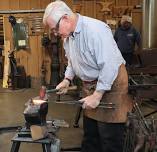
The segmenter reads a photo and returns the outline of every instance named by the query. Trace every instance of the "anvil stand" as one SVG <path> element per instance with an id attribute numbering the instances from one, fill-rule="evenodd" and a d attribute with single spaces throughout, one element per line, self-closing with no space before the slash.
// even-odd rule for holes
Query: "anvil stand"
<path id="1" fill-rule="evenodd" d="M 58 142 L 56 141 L 60 141 L 57 137 L 56 139 L 55 132 L 58 131 L 59 127 L 52 127 L 52 125 L 50 129 L 48 129 L 48 136 L 45 138 L 37 140 L 34 140 L 32 139 L 30 129 L 28 129 L 25 127 L 24 127 L 21 129 L 19 131 L 12 139 L 11 142 L 12 140 L 12 146 L 10 152 L 18 152 L 21 144 L 23 142 L 27 143 L 31 143 L 42 144 L 42 148 L 43 152 L 51 152 L 52 150 L 51 145 L 52 147 L 52 145 L 57 147 L 58 149 L 60 145 L 57 145 Z M 53 152 L 55 152 L 54 150 Z"/>

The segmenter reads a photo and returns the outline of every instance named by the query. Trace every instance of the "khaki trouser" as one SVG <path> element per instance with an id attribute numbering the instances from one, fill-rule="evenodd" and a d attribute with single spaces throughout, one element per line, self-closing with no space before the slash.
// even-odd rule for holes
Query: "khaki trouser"
<path id="1" fill-rule="evenodd" d="M 84 114 L 88 117 L 94 119 L 98 121 L 104 122 L 108 122 L 117 123 L 126 122 L 127 118 L 127 113 L 132 111 L 133 104 L 132 101 L 131 97 L 128 94 L 128 77 L 126 69 L 124 64 L 122 64 L 119 68 L 118 76 L 117 77 L 114 82 L 110 91 L 105 92 L 101 101 L 102 102 L 115 104 L 115 108 L 114 109 L 98 108 L 91 110 L 84 110 Z M 91 95 L 95 89 L 96 85 L 96 81 L 95 83 L 83 83 L 83 95 L 86 96 Z"/>

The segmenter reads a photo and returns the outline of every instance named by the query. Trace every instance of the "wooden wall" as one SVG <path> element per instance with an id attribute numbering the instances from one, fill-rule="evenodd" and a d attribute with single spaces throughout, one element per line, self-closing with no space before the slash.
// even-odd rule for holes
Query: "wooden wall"
<path id="1" fill-rule="evenodd" d="M 133 23 L 141 32 L 141 28 L 142 16 L 141 9 L 135 9 L 136 4 L 137 5 L 142 4 L 142 0 L 64 0 L 74 11 L 79 12 L 84 15 L 90 16 L 101 20 L 106 22 L 107 20 L 112 19 L 118 21 L 123 13 L 127 10 L 131 10 L 131 14 L 133 17 Z M 50 81 L 50 75 L 51 75 L 50 71 L 51 59 L 49 55 L 48 51 L 43 48 L 41 44 L 42 33 L 39 34 L 35 35 L 29 35 L 29 43 L 30 49 L 26 50 L 21 50 L 16 53 L 16 56 L 18 65 L 22 65 L 25 67 L 26 73 L 26 74 L 31 76 L 34 79 L 40 79 L 41 77 L 41 66 L 44 61 L 46 64 L 46 71 L 47 69 L 46 80 L 48 84 Z M 18 10 L 39 9 L 43 9 L 53 0 L 1 0 L 0 10 Z M 12 14 L 4 14 L 4 29 L 5 41 L 10 41 L 11 47 L 10 49 L 13 49 L 12 34 L 12 29 L 10 24 L 8 21 L 8 16 Z M 26 13 L 24 14 L 14 14 L 13 15 L 18 18 L 22 17 L 23 18 L 30 16 L 43 16 L 43 13 Z M 65 63 L 63 62 L 65 61 L 61 60 L 61 64 Z"/>
<path id="2" fill-rule="evenodd" d="M 133 18 L 133 24 L 141 33 L 142 23 L 142 13 L 141 8 L 135 8 L 138 7 L 140 5 L 142 8 L 142 1 L 144 0 L 74 0 L 74 2 L 73 7 L 76 12 L 79 12 L 84 15 L 93 17 L 101 20 L 105 22 L 107 22 L 107 20 L 115 20 L 118 24 L 118 22 L 123 14 L 124 15 L 126 12 L 129 16 L 130 14 Z"/>
<path id="3" fill-rule="evenodd" d="M 29 44 L 28 46 L 29 48 L 25 50 L 20 50 L 15 52 L 15 56 L 17 61 L 17 65 L 21 65 L 24 66 L 25 70 L 27 75 L 30 75 L 33 81 L 37 81 L 36 80 L 37 79 L 41 77 L 41 66 L 43 62 L 47 62 L 46 69 L 47 67 L 48 74 L 46 75 L 46 79 L 48 83 L 50 79 L 50 68 L 51 60 L 48 54 L 41 44 L 42 33 L 37 34 L 33 34 L 35 35 L 29 33 L 28 36 Z M 12 37 L 13 37 L 11 24 L 9 23 L 8 18 L 9 15 L 4 15 L 4 37 L 5 41 L 10 41 L 11 46 L 10 50 L 14 49 L 13 45 L 13 41 Z M 17 18 L 15 19 L 22 18 L 25 20 L 26 16 L 30 16 L 30 14 L 23 14 L 17 15 L 19 14 L 12 14 Z M 33 14 L 34 16 L 38 15 L 39 16 L 41 14 Z M 35 82 L 37 83 L 39 82 Z M 33 83 L 34 85 L 34 82 Z"/>
<path id="4" fill-rule="evenodd" d="M 22 10 L 25 9 L 23 10 L 28 9 L 36 9 L 45 8 L 47 4 L 51 2 L 51 0 L 1 0 L 0 10 L 11 10 L 9 9 L 14 10 L 20 10 L 18 9 Z"/>
<path id="5" fill-rule="evenodd" d="M 51 71 L 51 64 L 52 60 L 49 54 L 48 50 L 47 50 L 41 45 L 41 41 L 43 34 L 43 33 L 34 34 L 28 33 L 29 39 L 29 49 L 25 50 L 20 50 L 15 52 L 15 56 L 17 61 L 17 65 L 20 65 L 24 66 L 27 75 L 30 75 L 32 80 L 32 85 L 38 85 L 41 78 L 41 67 L 43 63 L 46 69 L 46 81 L 49 85 L 50 81 Z M 1 0 L 0 10 L 23 10 L 40 9 L 44 9 L 51 1 L 52 0 Z M 17 13 L 18 14 L 3 14 L 4 18 L 4 24 L 3 22 L 4 32 L 4 37 L 5 41 L 9 41 L 10 43 L 10 50 L 13 50 L 12 29 L 10 22 L 9 24 L 8 17 L 11 15 L 15 16 L 17 20 L 19 18 L 23 18 L 24 20 L 28 17 L 32 16 L 36 17 L 37 16 L 43 16 L 43 13 L 25 13 L 21 14 Z M 68 0 L 68 4 L 71 8 L 72 4 L 69 0 Z M 6 50 L 4 46 L 5 51 L 9 49 L 7 48 Z"/>

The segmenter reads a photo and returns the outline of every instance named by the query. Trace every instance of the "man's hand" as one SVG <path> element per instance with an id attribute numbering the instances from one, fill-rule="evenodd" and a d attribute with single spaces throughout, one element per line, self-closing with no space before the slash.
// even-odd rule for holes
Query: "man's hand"
<path id="1" fill-rule="evenodd" d="M 94 109 L 98 106 L 103 95 L 103 93 L 98 91 L 96 91 L 91 95 L 86 97 L 80 100 L 83 104 L 82 107 L 84 109 Z"/>
<path id="2" fill-rule="evenodd" d="M 57 90 L 60 90 L 56 93 L 59 94 L 66 94 L 68 90 L 68 88 L 70 84 L 70 82 L 66 79 L 63 80 L 63 81 L 59 83 L 56 87 Z"/>

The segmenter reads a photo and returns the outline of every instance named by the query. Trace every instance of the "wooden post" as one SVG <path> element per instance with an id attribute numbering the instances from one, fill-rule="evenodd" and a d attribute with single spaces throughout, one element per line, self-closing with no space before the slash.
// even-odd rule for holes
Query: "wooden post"
<path id="1" fill-rule="evenodd" d="M 9 74 L 10 66 L 9 58 L 8 57 L 10 49 L 10 41 L 5 41 L 4 44 L 4 67 L 3 82 L 3 88 L 8 88 L 8 78 Z"/>

